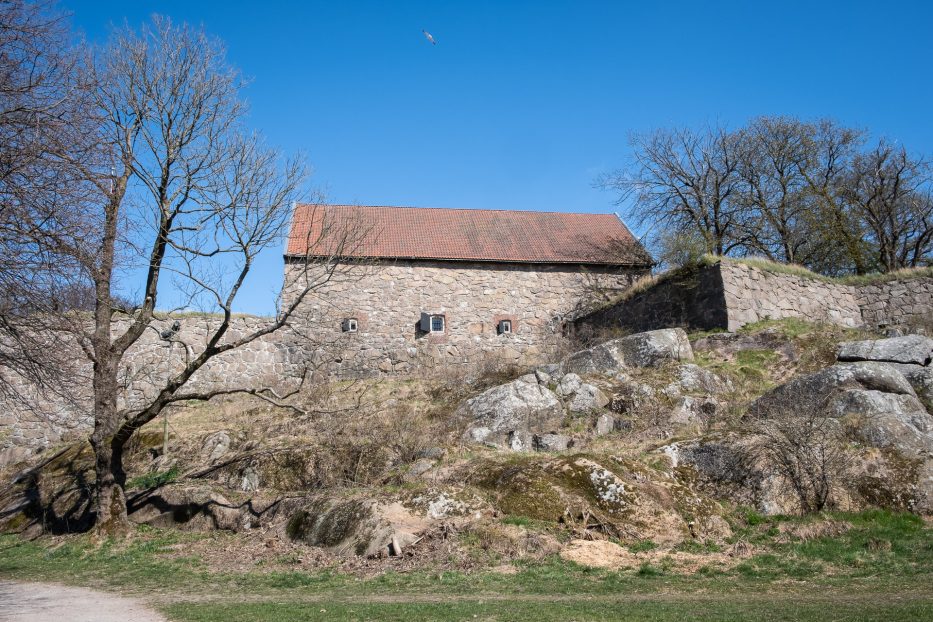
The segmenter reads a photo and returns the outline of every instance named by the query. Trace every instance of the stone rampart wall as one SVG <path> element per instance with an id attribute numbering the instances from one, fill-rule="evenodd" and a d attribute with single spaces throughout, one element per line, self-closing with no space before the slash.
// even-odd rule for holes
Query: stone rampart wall
<path id="1" fill-rule="evenodd" d="M 885 325 L 924 326 L 928 331 L 933 330 L 933 277 L 918 277 L 913 279 L 897 280 L 857 287 L 856 296 L 862 312 L 862 319 L 865 324 L 871 326 Z"/>
<path id="2" fill-rule="evenodd" d="M 728 318 L 725 328 L 735 330 L 746 324 L 768 319 L 801 318 L 816 322 L 823 322 L 852 327 L 862 325 L 861 312 L 852 286 L 795 275 L 768 271 L 739 262 L 722 261 L 718 265 L 722 277 L 723 291 Z"/>
<path id="3" fill-rule="evenodd" d="M 606 328 L 620 328 L 634 332 L 677 326 L 697 330 L 706 330 L 724 326 L 727 322 L 727 310 L 723 293 L 722 277 L 718 269 L 697 268 L 691 271 L 683 272 L 673 278 L 664 279 L 638 293 L 628 296 L 624 301 L 605 307 L 585 316 L 575 324 L 580 338 L 587 338 L 587 334 Z"/>
<path id="4" fill-rule="evenodd" d="M 681 271 L 675 277 L 661 278 L 658 284 L 613 305 L 580 317 L 574 322 L 577 331 L 588 332 L 617 327 L 633 330 L 644 330 L 676 326 L 699 329 L 721 328 L 733 331 L 747 324 L 767 319 L 797 318 L 846 326 L 913 325 L 933 326 L 933 277 L 916 276 L 869 284 L 853 285 L 777 271 L 726 259 L 691 271 Z"/>
<path id="5" fill-rule="evenodd" d="M 0 396 L 0 465 L 23 458 L 36 450 L 63 440 L 87 436 L 92 426 L 91 363 L 68 334 L 57 339 L 56 346 L 72 353 L 73 366 L 64 376 L 62 385 L 51 389 L 41 389 L 8 372 L 2 372 L 6 381 L 16 390 L 17 398 L 8 395 Z M 175 319 L 155 321 L 126 354 L 120 376 L 122 392 L 119 406 L 134 408 L 147 404 L 170 373 L 180 371 L 188 358 L 196 356 L 203 351 L 208 336 L 219 320 L 209 315 L 179 318 L 181 327 L 169 343 L 160 336 Z M 185 387 L 184 392 L 234 387 L 279 386 L 300 375 L 303 354 L 292 345 L 285 330 L 261 338 L 241 348 L 213 358 L 195 374 Z M 238 317 L 233 319 L 225 339 L 236 339 L 268 324 L 268 318 Z M 115 321 L 113 335 L 123 333 L 127 321 Z"/>

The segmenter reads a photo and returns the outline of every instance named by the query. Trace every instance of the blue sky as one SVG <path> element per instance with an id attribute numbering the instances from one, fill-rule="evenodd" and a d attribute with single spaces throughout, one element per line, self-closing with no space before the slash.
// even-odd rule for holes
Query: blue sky
<path id="1" fill-rule="evenodd" d="M 622 166 L 629 156 L 628 134 L 654 128 L 720 122 L 734 127 L 759 114 L 787 114 L 810 118 L 827 116 L 904 142 L 912 150 L 933 155 L 933 3 L 919 2 L 477 2 L 263 2 L 93 1 L 61 0 L 76 25 L 92 41 L 104 41 L 112 23 L 140 24 L 155 12 L 200 25 L 227 43 L 229 60 L 253 79 L 245 94 L 250 103 L 252 125 L 285 150 L 305 152 L 314 168 L 312 184 L 334 202 L 427 206 L 605 212 L 618 211 L 612 194 L 591 187 L 596 175 Z M 282 266 L 278 249 L 264 257 L 240 303 L 241 311 L 270 313 Z M 436 36 L 436 47 L 424 40 L 422 27 Z"/>

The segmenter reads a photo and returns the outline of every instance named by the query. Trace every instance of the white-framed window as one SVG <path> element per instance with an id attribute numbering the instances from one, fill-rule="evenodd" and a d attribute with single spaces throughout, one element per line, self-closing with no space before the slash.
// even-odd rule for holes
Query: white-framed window
<path id="1" fill-rule="evenodd" d="M 498 335 L 507 334 L 512 333 L 512 324 L 511 320 L 504 319 L 499 321 L 497 328 Z"/>
<path id="2" fill-rule="evenodd" d="M 441 313 L 434 313 L 422 312 L 418 328 L 420 334 L 442 334 L 446 332 L 446 316 Z"/>
<path id="3" fill-rule="evenodd" d="M 345 332 L 355 333 L 358 332 L 358 320 L 355 318 L 348 318 L 343 320 L 342 325 L 342 331 Z"/>

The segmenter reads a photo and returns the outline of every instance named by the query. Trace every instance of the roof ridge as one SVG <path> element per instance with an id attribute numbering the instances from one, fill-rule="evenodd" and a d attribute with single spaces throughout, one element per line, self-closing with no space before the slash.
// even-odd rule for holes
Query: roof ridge
<path id="1" fill-rule="evenodd" d="M 551 214 L 601 216 L 619 216 L 614 212 L 568 212 L 553 210 L 528 210 L 493 208 L 474 208 L 452 207 L 398 205 L 382 205 L 331 203 L 314 203 L 306 202 L 304 203 L 297 203 L 295 207 L 306 206 L 338 207 L 376 208 L 383 209 L 417 209 L 474 212 L 503 212 L 518 213 Z"/>

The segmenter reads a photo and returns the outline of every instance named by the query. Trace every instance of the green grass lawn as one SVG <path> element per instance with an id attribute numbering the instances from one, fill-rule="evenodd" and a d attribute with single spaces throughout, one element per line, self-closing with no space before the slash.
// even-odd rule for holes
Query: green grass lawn
<path id="1" fill-rule="evenodd" d="M 933 620 L 933 530 L 915 515 L 869 512 L 806 519 L 765 518 L 749 512 L 734 538 L 753 546 L 756 554 L 729 568 L 703 567 L 690 574 L 680 574 L 664 564 L 614 572 L 584 568 L 555 558 L 519 565 L 518 574 L 443 572 L 386 573 L 366 580 L 332 571 L 212 573 L 198 558 L 177 556 L 184 543 L 201 535 L 142 528 L 131 541 L 94 544 L 86 537 L 26 542 L 14 536 L 0 536 L 0 577 L 61 582 L 117 591 L 144 599 L 176 621 L 396 620 L 410 622 L 425 620 L 565 621 L 648 620 Z M 828 520 L 852 526 L 846 532 L 829 537 L 798 536 L 810 524 Z M 631 546 L 635 550 L 653 548 L 643 544 Z"/>

